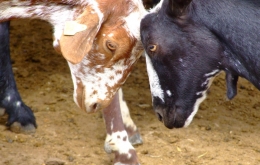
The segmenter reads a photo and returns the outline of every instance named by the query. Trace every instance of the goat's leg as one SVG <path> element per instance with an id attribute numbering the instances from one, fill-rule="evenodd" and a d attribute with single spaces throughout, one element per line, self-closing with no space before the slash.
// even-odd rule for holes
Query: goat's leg
<path id="1" fill-rule="evenodd" d="M 123 98 L 123 92 L 121 87 L 119 90 L 119 98 L 121 113 L 124 125 L 125 128 L 128 134 L 129 140 L 130 141 L 132 145 L 138 145 L 143 143 L 141 136 L 137 128 L 137 127 L 133 121 L 130 115 L 128 106 Z"/>
<path id="2" fill-rule="evenodd" d="M 31 109 L 27 106 L 24 103 L 21 99 L 20 95 L 17 89 L 12 69 L 9 44 L 9 22 L 4 22 L 0 23 L 0 107 L 1 111 L 5 111 L 8 115 L 8 116 L 7 126 L 10 126 L 10 129 L 15 132 L 23 132 L 25 133 L 34 132 L 36 127 L 36 123 L 34 115 Z"/>
<path id="3" fill-rule="evenodd" d="M 134 148 L 130 142 L 129 143 L 128 135 L 125 129 L 122 118 L 120 108 L 119 98 L 119 94 L 117 93 L 109 106 L 103 110 L 103 114 L 106 126 L 107 136 L 105 142 L 105 151 L 108 153 L 114 153 L 115 155 L 114 165 L 139 165 L 136 152 Z"/>

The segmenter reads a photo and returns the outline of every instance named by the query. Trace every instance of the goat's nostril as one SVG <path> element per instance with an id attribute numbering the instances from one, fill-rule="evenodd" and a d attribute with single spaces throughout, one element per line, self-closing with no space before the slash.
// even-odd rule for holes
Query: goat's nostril
<path id="1" fill-rule="evenodd" d="M 157 112 L 156 114 L 159 121 L 162 121 L 163 119 L 162 115 L 161 114 Z"/>
<path id="2" fill-rule="evenodd" d="M 93 109 L 95 110 L 97 108 L 98 104 L 96 103 L 94 104 L 93 105 Z"/>
<path id="3" fill-rule="evenodd" d="M 99 103 L 94 103 L 92 106 L 92 111 L 95 112 L 99 110 L 101 106 L 100 105 Z"/>

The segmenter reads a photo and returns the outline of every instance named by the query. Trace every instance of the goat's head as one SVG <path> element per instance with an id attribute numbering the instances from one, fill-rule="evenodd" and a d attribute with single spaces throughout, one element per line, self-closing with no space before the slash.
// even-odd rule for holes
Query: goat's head
<path id="1" fill-rule="evenodd" d="M 65 26 L 64 32 L 59 41 L 61 51 L 63 55 L 68 61 L 71 72 L 74 85 L 74 100 L 80 108 L 89 112 L 94 112 L 107 106 L 119 88 L 125 81 L 129 74 L 134 64 L 143 52 L 139 34 L 139 26 L 142 16 L 146 12 L 140 0 L 128 1 L 115 0 L 113 1 L 98 1 L 89 2 L 89 3 L 83 10 L 83 11 L 73 22 L 72 27 L 69 27 L 69 31 L 67 31 Z M 72 35 L 68 34 L 72 31 Z"/>
<path id="2" fill-rule="evenodd" d="M 144 17 L 144 18 L 141 22 L 141 37 L 146 53 L 146 61 L 154 109 L 158 117 L 164 124 L 167 128 L 178 128 L 188 126 L 191 122 L 197 111 L 201 102 L 206 98 L 206 91 L 210 86 L 213 79 L 221 70 L 220 66 L 221 56 L 223 50 L 217 39 L 202 25 L 192 22 L 187 15 L 175 16 L 175 15 L 180 13 L 182 10 L 171 4 L 176 1 L 168 0 L 170 1 L 165 0 L 156 7 L 154 11 Z M 172 9 L 177 9 L 173 11 L 169 13 Z M 161 10 L 159 5 L 162 5 Z M 185 1 L 180 1 L 184 3 Z"/>

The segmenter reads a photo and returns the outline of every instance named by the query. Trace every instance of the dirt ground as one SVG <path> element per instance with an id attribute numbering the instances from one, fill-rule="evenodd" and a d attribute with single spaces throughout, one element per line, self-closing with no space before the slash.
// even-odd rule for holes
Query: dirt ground
<path id="1" fill-rule="evenodd" d="M 13 21 L 11 32 L 11 49 L 14 71 L 18 88 L 24 102 L 32 108 L 36 117 L 38 126 L 36 133 L 31 135 L 17 134 L 9 131 L 5 126 L 6 116 L 0 117 L 0 165 L 41 165 L 54 163 L 56 165 L 64 163 L 68 165 L 110 165 L 112 156 L 106 154 L 103 148 L 105 137 L 105 126 L 100 112 L 93 114 L 87 114 L 79 109 L 72 100 L 73 87 L 69 69 L 65 60 L 61 55 L 57 54 L 52 47 L 51 26 L 43 21 L 31 20 L 25 21 Z M 260 145 L 259 141 L 260 131 L 260 92 L 247 81 L 240 79 L 238 85 L 238 95 L 231 101 L 226 100 L 225 82 L 222 74 L 214 81 L 207 99 L 202 104 L 191 125 L 187 128 L 168 130 L 162 123 L 158 121 L 152 110 L 148 79 L 146 72 L 145 60 L 142 56 L 132 73 L 123 87 L 125 98 L 131 110 L 131 114 L 141 133 L 145 144 L 135 147 L 142 165 L 240 165 L 255 165 L 260 164 Z"/>

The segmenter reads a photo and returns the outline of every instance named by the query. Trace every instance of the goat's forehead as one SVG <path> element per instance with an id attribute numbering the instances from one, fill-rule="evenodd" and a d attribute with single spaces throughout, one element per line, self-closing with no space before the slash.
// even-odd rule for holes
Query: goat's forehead
<path id="1" fill-rule="evenodd" d="M 134 38 L 134 36 L 132 36 L 130 31 L 122 24 L 117 25 L 113 24 L 115 25 L 110 25 L 106 26 L 104 23 L 104 26 L 101 27 L 99 31 L 99 35 L 97 35 L 101 38 L 110 38 L 120 41 L 122 39 L 126 38 L 131 39 L 129 38 Z"/>
<path id="2" fill-rule="evenodd" d="M 166 29 L 166 27 L 162 26 L 162 22 L 163 23 L 161 20 L 157 20 L 157 17 L 156 19 L 152 18 L 154 17 L 153 14 L 150 14 L 148 15 L 142 19 L 141 23 L 140 26 L 141 24 L 140 30 L 141 28 L 141 33 L 142 37 L 150 38 L 151 36 L 160 35 L 160 33 Z M 159 38 L 161 37 L 156 37 Z"/>

